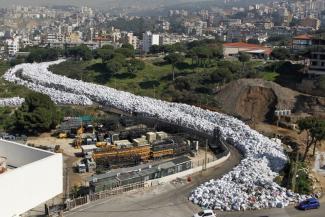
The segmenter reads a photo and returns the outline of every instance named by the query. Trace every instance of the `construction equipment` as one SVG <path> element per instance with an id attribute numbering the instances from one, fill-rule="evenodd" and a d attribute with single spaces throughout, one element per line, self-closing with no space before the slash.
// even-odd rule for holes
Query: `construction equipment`
<path id="1" fill-rule="evenodd" d="M 107 142 L 97 142 L 96 145 L 97 147 L 102 148 L 106 147 L 107 146 Z"/>
<path id="2" fill-rule="evenodd" d="M 119 149 L 107 148 L 107 149 L 100 152 L 95 152 L 93 155 L 93 156 L 95 160 L 100 158 L 109 157 L 125 157 L 137 155 L 140 156 L 141 160 L 145 161 L 149 159 L 150 155 L 150 147 L 148 146 L 140 146 L 138 147 L 134 147 Z"/>
<path id="3" fill-rule="evenodd" d="M 166 150 L 152 151 L 151 150 L 150 157 L 154 159 L 166 157 L 168 156 L 172 156 L 174 154 L 174 150 L 172 149 L 164 149 Z"/>
<path id="4" fill-rule="evenodd" d="M 79 149 L 81 147 L 82 143 L 82 137 L 84 130 L 85 129 L 81 126 L 77 131 L 77 135 L 75 141 L 74 147 L 77 149 Z"/>
<path id="5" fill-rule="evenodd" d="M 66 132 L 63 132 L 59 133 L 58 137 L 59 139 L 63 139 L 68 138 L 68 134 Z"/>

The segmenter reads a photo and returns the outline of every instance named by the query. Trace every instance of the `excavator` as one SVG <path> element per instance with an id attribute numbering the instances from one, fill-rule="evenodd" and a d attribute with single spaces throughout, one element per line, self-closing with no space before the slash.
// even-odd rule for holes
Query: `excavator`
<path id="1" fill-rule="evenodd" d="M 84 131 L 84 129 L 82 125 L 81 126 L 77 131 L 77 135 L 75 141 L 74 148 L 76 149 L 80 149 L 82 144 L 82 139 Z"/>

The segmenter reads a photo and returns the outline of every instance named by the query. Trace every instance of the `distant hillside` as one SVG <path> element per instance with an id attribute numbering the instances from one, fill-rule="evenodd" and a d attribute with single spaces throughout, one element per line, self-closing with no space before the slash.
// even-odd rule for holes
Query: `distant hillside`
<path id="1" fill-rule="evenodd" d="M 92 7 L 100 8 L 104 9 L 119 8 L 136 8 L 144 10 L 151 9 L 163 9 L 180 7 L 183 8 L 190 8 L 197 7 L 197 8 L 213 6 L 223 4 L 224 0 L 177 0 L 54 0 L 56 1 L 50 0 L 0 0 L 0 7 L 10 7 L 14 5 L 38 5 L 43 6 L 64 5 L 68 5 L 81 6 L 86 5 Z M 254 3 L 260 3 L 273 1 L 275 0 L 242 0 L 239 2 L 233 4 L 238 5 L 246 5 Z"/>
<path id="2" fill-rule="evenodd" d="M 10 7 L 13 5 L 34 5 L 32 6 L 38 5 L 42 6 L 65 5 L 70 5 L 81 6 L 86 5 L 92 7 L 101 8 L 105 8 L 107 9 L 116 7 L 117 8 L 138 7 L 147 8 L 151 7 L 153 8 L 162 7 L 166 7 L 170 5 L 189 2 L 199 2 L 203 0 L 54 0 L 56 1 L 50 0 L 10 0 L 12 1 L 4 0 L 0 0 L 0 7 Z M 223 0 L 216 0 L 221 1 Z"/>

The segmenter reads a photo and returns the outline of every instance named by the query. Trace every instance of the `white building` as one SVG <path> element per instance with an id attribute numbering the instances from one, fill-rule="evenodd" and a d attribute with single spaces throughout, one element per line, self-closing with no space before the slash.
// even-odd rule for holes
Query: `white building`
<path id="1" fill-rule="evenodd" d="M 139 47 L 139 40 L 137 36 L 134 36 L 133 32 L 128 32 L 125 31 L 121 32 L 121 38 L 120 42 L 124 44 L 126 43 L 131 45 L 135 48 L 133 49 L 138 49 Z"/>
<path id="2" fill-rule="evenodd" d="M 6 41 L 8 53 L 9 56 L 15 56 L 15 55 L 19 50 L 19 40 L 18 38 L 15 38 L 11 39 L 7 39 Z"/>
<path id="3" fill-rule="evenodd" d="M 154 34 L 149 31 L 148 31 L 143 34 L 143 42 L 142 47 L 143 51 L 147 53 L 148 52 L 149 52 L 152 45 L 159 45 L 160 43 L 160 38 L 159 34 Z"/>
<path id="4" fill-rule="evenodd" d="M 63 192 L 63 161 L 62 154 L 58 154 L 34 148 L 13 142 L 2 140 L 0 140 L 0 155 L 2 159 L 6 159 L 6 163 L 2 165 L 2 173 L 0 175 L 0 193 L 1 191 L 0 202 L 1 206 L 0 213 L 0 217 L 9 217 L 18 216 L 25 213 L 35 207 L 42 204 Z"/>

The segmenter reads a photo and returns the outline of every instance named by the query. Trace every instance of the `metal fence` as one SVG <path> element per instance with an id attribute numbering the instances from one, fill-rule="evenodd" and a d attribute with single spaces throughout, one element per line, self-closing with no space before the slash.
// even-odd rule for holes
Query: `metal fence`
<path id="1" fill-rule="evenodd" d="M 122 194 L 120 193 L 128 192 L 133 190 L 140 189 L 145 187 L 145 184 L 142 180 L 141 182 L 135 183 L 130 184 L 121 186 L 107 190 L 91 194 L 81 197 L 70 199 L 65 203 L 66 206 L 65 211 L 69 211 L 78 207 L 97 200 L 104 199 L 105 199 L 113 195 Z"/>

